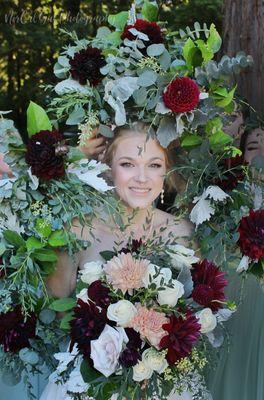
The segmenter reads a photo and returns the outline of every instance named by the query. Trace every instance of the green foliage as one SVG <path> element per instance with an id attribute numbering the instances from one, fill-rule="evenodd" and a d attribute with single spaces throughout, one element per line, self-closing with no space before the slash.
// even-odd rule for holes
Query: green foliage
<path id="1" fill-rule="evenodd" d="M 158 8 L 157 4 L 149 1 L 150 0 L 145 0 L 142 9 L 142 14 L 144 18 L 145 19 L 149 21 L 155 21 L 157 20 L 158 12 Z"/>
<path id="2" fill-rule="evenodd" d="M 76 299 L 70 298 L 62 298 L 52 302 L 49 306 L 50 309 L 59 312 L 63 312 L 71 310 L 76 304 Z"/>
<path id="3" fill-rule="evenodd" d="M 45 130 L 51 131 L 52 130 L 52 126 L 48 117 L 44 109 L 35 103 L 31 101 L 27 110 L 27 127 L 28 135 L 31 136 L 40 131 Z"/>

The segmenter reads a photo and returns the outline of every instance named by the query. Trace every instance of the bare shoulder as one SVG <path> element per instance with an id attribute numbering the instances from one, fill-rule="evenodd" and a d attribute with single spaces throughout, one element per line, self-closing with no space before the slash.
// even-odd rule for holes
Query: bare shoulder
<path id="1" fill-rule="evenodd" d="M 78 218 L 77 217 L 72 220 L 71 231 L 72 232 L 76 234 L 77 239 L 84 240 L 90 240 L 91 238 L 91 229 L 87 226 L 83 226 Z"/>
<path id="2" fill-rule="evenodd" d="M 158 209 L 156 211 L 156 216 L 157 224 L 156 229 L 165 228 L 167 229 L 163 231 L 164 240 L 170 236 L 173 235 L 179 243 L 184 245 L 188 245 L 189 240 L 191 237 L 194 230 L 194 226 L 191 222 L 186 219 L 180 219 L 168 213 Z"/>

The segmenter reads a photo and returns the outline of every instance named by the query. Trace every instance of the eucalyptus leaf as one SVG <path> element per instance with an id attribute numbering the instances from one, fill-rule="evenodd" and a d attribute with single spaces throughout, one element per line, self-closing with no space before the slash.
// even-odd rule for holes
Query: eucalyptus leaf
<path id="1" fill-rule="evenodd" d="M 76 125 L 82 122 L 85 116 L 85 112 L 82 106 L 80 105 L 76 105 L 66 121 L 66 124 L 69 125 Z"/>
<path id="2" fill-rule="evenodd" d="M 139 86 L 144 87 L 148 87 L 154 84 L 156 84 L 155 83 L 157 79 L 157 73 L 153 71 L 149 70 L 146 70 L 140 75 L 137 82 Z"/>
<path id="3" fill-rule="evenodd" d="M 52 130 L 52 126 L 47 114 L 44 109 L 35 103 L 31 101 L 30 102 L 29 106 L 27 109 L 27 130 L 30 137 L 36 133 L 40 131 L 45 130 L 51 131 Z"/>
<path id="4" fill-rule="evenodd" d="M 2 382 L 9 386 L 14 386 L 18 384 L 21 380 L 21 376 L 20 374 L 16 374 L 6 371 L 5 371 L 1 374 Z"/>
<path id="5" fill-rule="evenodd" d="M 98 128 L 98 132 L 102 134 L 105 137 L 109 138 L 113 138 L 114 134 L 113 130 L 108 126 L 106 125 L 100 124 Z"/>
<path id="6" fill-rule="evenodd" d="M 169 144 L 179 136 L 177 133 L 176 127 L 176 123 L 175 118 L 168 116 L 164 116 L 161 120 L 156 134 L 158 140 L 162 147 L 166 148 Z"/>
<path id="7" fill-rule="evenodd" d="M 42 309 L 39 315 L 39 319 L 42 320 L 40 321 L 47 325 L 51 324 L 55 319 L 56 318 L 56 314 L 54 310 L 47 309 Z"/>
<path id="8" fill-rule="evenodd" d="M 165 51 L 165 47 L 164 44 L 160 43 L 158 44 L 153 44 L 147 47 L 147 52 L 148 56 L 152 57 L 155 56 L 160 56 Z"/>
<path id="9" fill-rule="evenodd" d="M 39 358 L 38 354 L 34 351 L 33 351 L 28 348 L 22 348 L 19 352 L 19 356 L 21 360 L 25 363 L 32 365 L 38 364 Z"/>

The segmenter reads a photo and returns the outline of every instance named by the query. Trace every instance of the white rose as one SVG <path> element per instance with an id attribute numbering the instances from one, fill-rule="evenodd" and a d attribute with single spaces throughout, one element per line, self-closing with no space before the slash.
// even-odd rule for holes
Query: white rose
<path id="1" fill-rule="evenodd" d="M 150 379 L 153 373 L 153 370 L 146 365 L 143 361 L 139 361 L 134 367 L 133 365 L 133 380 L 138 382 L 142 381 L 146 379 Z"/>
<path id="2" fill-rule="evenodd" d="M 87 288 L 82 289 L 77 295 L 76 294 L 77 299 L 81 299 L 83 301 L 88 303 L 89 298 L 88 297 Z"/>
<path id="3" fill-rule="evenodd" d="M 184 292 L 184 287 L 182 283 L 177 280 L 172 280 L 172 283 L 173 287 L 167 287 L 163 290 L 158 291 L 158 303 L 161 305 L 167 305 L 171 307 L 175 307 L 177 303 L 179 298 L 183 296 Z"/>
<path id="4" fill-rule="evenodd" d="M 84 264 L 83 268 L 80 272 L 80 277 L 83 282 L 89 284 L 89 285 L 95 281 L 100 279 L 103 273 L 102 263 L 98 261 L 91 261 L 93 262 L 88 262 Z"/>
<path id="5" fill-rule="evenodd" d="M 172 264 L 175 268 L 179 269 L 179 270 L 186 266 L 186 267 L 191 268 L 192 264 L 198 262 L 199 258 L 195 256 L 195 251 L 191 249 L 186 248 L 185 246 L 181 245 L 177 244 L 179 245 L 171 245 L 167 246 L 169 250 L 166 252 L 170 255 Z"/>
<path id="6" fill-rule="evenodd" d="M 134 317 L 137 312 L 136 308 L 130 301 L 126 300 L 121 300 L 116 303 L 109 305 L 109 306 L 107 310 L 107 315 L 108 319 L 109 319 L 116 322 L 119 326 L 123 327 L 127 327 L 130 320 Z"/>
<path id="7" fill-rule="evenodd" d="M 159 373 L 162 373 L 167 368 L 168 364 L 168 363 L 165 357 L 166 353 L 167 352 L 161 351 L 157 351 L 157 350 L 153 348 L 148 348 L 150 349 L 145 350 L 142 355 L 142 360 L 146 366 L 147 366 L 151 369 Z"/>
<path id="8" fill-rule="evenodd" d="M 144 278 L 142 280 L 145 288 L 147 288 L 151 283 L 155 283 L 157 287 L 160 287 L 162 278 L 163 278 L 164 282 L 164 284 L 168 283 L 172 276 L 172 271 L 168 268 L 161 268 L 153 264 L 149 264 L 148 267 L 148 271 Z"/>
<path id="9" fill-rule="evenodd" d="M 196 317 L 197 317 L 201 326 L 201 333 L 206 333 L 210 332 L 214 330 L 217 324 L 217 321 L 216 316 L 215 316 L 210 308 L 206 308 L 196 313 Z"/>
<path id="10" fill-rule="evenodd" d="M 91 354 L 90 356 L 94 364 L 94 368 L 101 372 L 104 376 L 108 377 L 115 372 L 118 366 L 118 361 L 120 354 L 122 350 L 123 344 L 128 342 L 128 338 L 123 328 L 113 328 L 108 325 L 107 324 L 98 339 L 91 341 Z"/>

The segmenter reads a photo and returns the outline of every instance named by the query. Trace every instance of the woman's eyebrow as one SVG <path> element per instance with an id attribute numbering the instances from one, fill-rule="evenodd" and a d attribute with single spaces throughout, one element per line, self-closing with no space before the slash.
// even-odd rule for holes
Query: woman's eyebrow
<path id="1" fill-rule="evenodd" d="M 157 160 L 164 161 L 164 159 L 159 157 L 153 157 L 148 160 L 150 161 Z M 134 160 L 134 158 L 126 156 L 123 156 L 119 158 L 118 161 L 122 159 L 125 159 Z"/>

